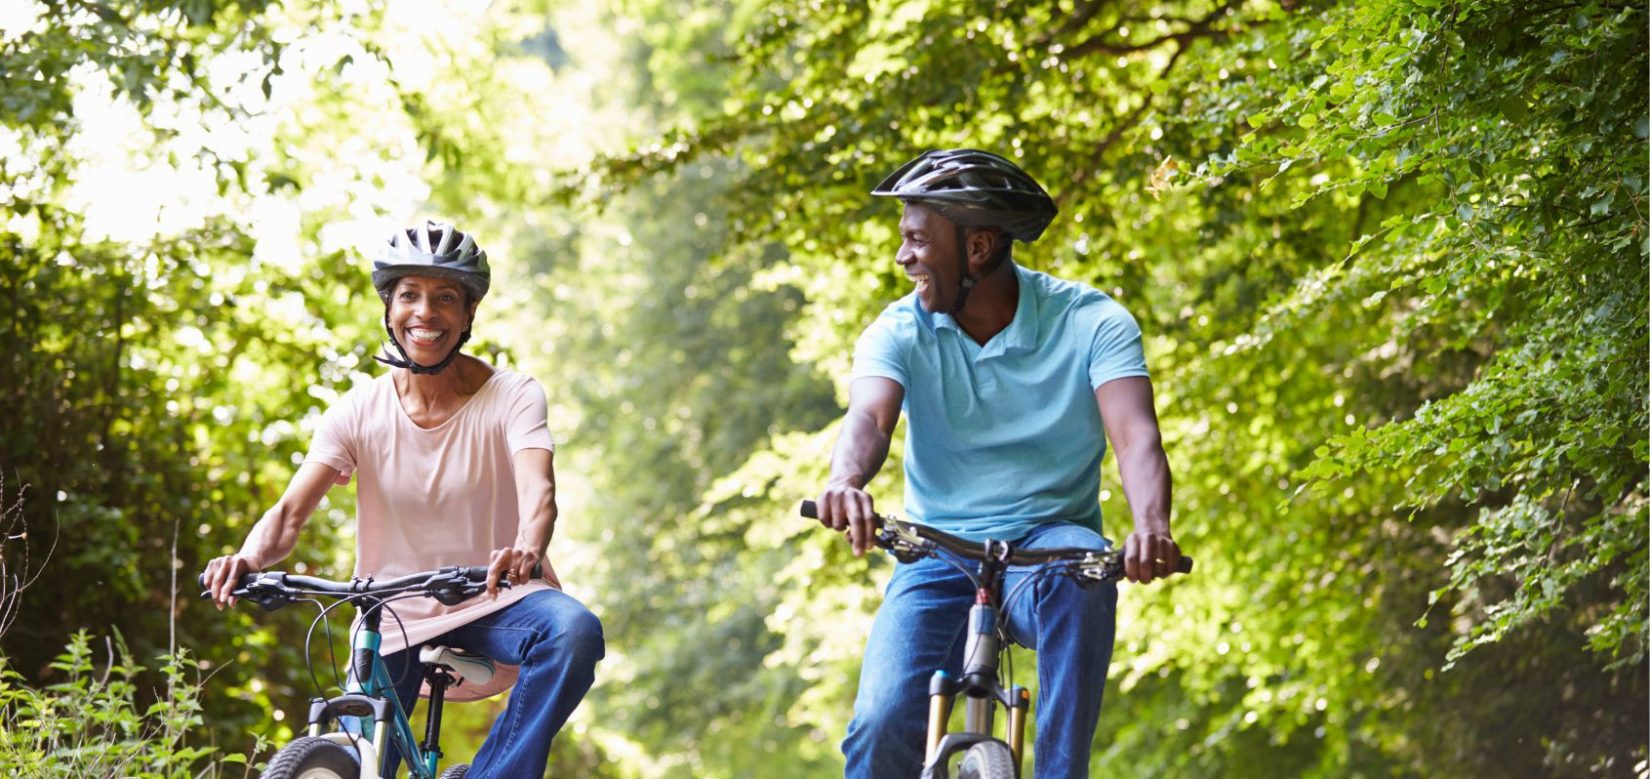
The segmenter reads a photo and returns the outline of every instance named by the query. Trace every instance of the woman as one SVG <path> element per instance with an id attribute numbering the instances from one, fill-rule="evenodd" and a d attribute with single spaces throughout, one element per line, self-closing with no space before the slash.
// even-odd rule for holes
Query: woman
<path id="1" fill-rule="evenodd" d="M 352 390 L 326 413 L 306 459 L 278 502 L 255 525 L 238 553 L 211 560 L 205 581 L 220 609 L 235 602 L 230 593 L 241 575 L 273 564 L 291 553 L 302 527 L 330 486 L 357 478 L 357 577 L 389 578 L 450 565 L 474 565 L 488 558 L 491 583 L 507 574 L 514 587 L 450 607 L 427 598 L 399 601 L 384 626 L 382 651 L 404 707 L 410 710 L 420 686 L 415 649 L 426 642 L 450 645 L 486 655 L 502 665 L 489 686 L 454 688 L 448 699 L 473 700 L 516 685 L 470 769 L 471 778 L 543 776 L 551 740 L 589 688 L 605 648 L 599 620 L 579 602 L 563 592 L 545 554 L 556 520 L 553 451 L 544 392 L 535 380 L 460 353 L 491 281 L 486 256 L 470 236 L 446 224 L 431 221 L 391 235 L 374 264 L 372 280 L 385 305 L 384 325 L 397 355 L 377 358 L 392 371 Z M 542 564 L 543 580 L 529 578 L 534 565 Z"/>

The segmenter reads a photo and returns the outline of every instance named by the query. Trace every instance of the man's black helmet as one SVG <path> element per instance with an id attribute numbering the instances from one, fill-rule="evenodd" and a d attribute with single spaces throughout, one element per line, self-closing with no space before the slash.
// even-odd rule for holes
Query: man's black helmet
<path id="1" fill-rule="evenodd" d="M 878 185 L 871 195 L 895 197 L 934 208 L 961 227 L 1000 227 L 1013 239 L 1030 242 L 1039 237 L 1057 213 L 1057 207 L 1047 192 L 1023 170 L 1003 157 L 975 149 L 930 150 L 902 166 Z"/>
<path id="2" fill-rule="evenodd" d="M 470 293 L 472 303 L 480 301 L 488 292 L 490 285 L 490 271 L 485 252 L 478 247 L 472 237 L 448 224 L 431 220 L 420 225 L 395 232 L 384 243 L 373 263 L 373 283 L 386 305 L 398 279 L 407 276 L 424 276 L 448 279 L 462 284 Z"/>

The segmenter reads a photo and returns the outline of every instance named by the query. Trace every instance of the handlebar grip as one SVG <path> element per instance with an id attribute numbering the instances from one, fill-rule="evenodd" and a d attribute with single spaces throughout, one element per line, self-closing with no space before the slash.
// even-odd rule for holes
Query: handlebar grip
<path id="1" fill-rule="evenodd" d="M 818 508 L 815 501 L 808 499 L 803 499 L 799 506 L 799 512 L 802 517 L 813 519 L 818 519 Z"/>
<path id="2" fill-rule="evenodd" d="M 472 566 L 465 569 L 463 573 L 466 578 L 479 582 L 486 582 L 489 566 Z M 529 574 L 529 579 L 539 579 L 543 577 L 543 564 L 539 563 L 534 565 Z M 501 577 L 500 584 L 503 588 L 511 586 L 508 577 Z"/>
<path id="3" fill-rule="evenodd" d="M 1182 554 L 1176 569 L 1178 573 L 1185 574 L 1189 574 L 1193 568 L 1193 558 Z"/>
<path id="4" fill-rule="evenodd" d="M 240 575 L 239 579 L 236 583 L 234 589 L 241 589 L 246 587 L 256 580 L 261 572 L 257 571 L 248 571 Z M 199 597 L 202 599 L 208 599 L 212 597 L 212 592 L 208 590 L 204 572 L 197 574 L 196 580 L 198 588 L 200 589 Z"/>

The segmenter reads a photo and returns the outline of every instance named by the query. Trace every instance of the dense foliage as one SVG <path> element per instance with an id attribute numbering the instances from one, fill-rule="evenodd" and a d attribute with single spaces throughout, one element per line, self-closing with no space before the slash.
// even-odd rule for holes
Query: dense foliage
<path id="1" fill-rule="evenodd" d="M 1357 4 L 1021 2 L 842 4 L 809 2 L 776 8 L 734 43 L 733 94 L 652 149 L 606 161 L 604 184 L 729 156 L 746 171 L 725 200 L 741 240 L 783 244 L 789 259 L 767 276 L 804 289 L 810 305 L 791 325 L 799 357 L 841 381 L 852 339 L 881 305 L 906 291 L 891 261 L 893 212 L 862 195 L 881 174 L 926 147 L 969 145 L 1008 152 L 1040 175 L 1062 204 L 1063 218 L 1017 261 L 1112 291 L 1143 321 L 1175 470 L 1179 535 L 1212 563 L 1177 587 L 1133 594 L 1118 682 L 1096 766 L 1114 772 L 1478 775 L 1642 771 L 1646 609 L 1646 221 L 1646 21 L 1642 8 L 1610 3 L 1385 2 Z M 866 609 L 842 589 L 863 587 L 864 570 L 791 525 L 787 504 L 816 490 L 827 435 L 784 440 L 712 495 L 708 516 L 739 516 L 754 547 L 780 539 L 813 550 L 792 567 L 784 612 L 819 619 L 769 619 L 788 647 L 768 657 L 813 680 L 823 659 L 852 671 L 831 608 Z M 838 733 L 850 686 L 808 693 L 791 713 Z M 884 476 L 885 505 L 897 505 L 895 480 Z M 1126 523 L 1121 501 L 1109 501 L 1108 516 Z"/>
<path id="2" fill-rule="evenodd" d="M 255 260 L 251 228 L 224 215 L 250 194 L 243 185 L 252 150 L 235 150 L 235 128 L 250 117 L 242 100 L 261 98 L 256 73 L 267 72 L 279 46 L 251 22 L 264 4 L 172 8 L 153 3 L 68 4 L 45 8 L 33 29 L 0 42 L 0 69 L 5 75 L 0 183 L 0 292 L 4 297 L 4 392 L 0 394 L 0 467 L 7 473 L 8 506 L 21 488 L 27 538 L 7 539 L 8 561 L 27 548 L 50 575 L 18 599 L 18 617 L 4 637 L 8 666 L 31 678 L 55 682 L 62 671 L 51 663 L 75 628 L 122 629 L 137 657 L 151 657 L 173 645 L 172 618 L 187 602 L 194 563 L 218 549 L 209 528 L 245 528 L 284 483 L 291 459 L 304 446 L 293 423 L 315 404 L 309 387 L 329 384 L 313 368 L 329 350 L 323 324 L 302 302 L 313 298 L 326 313 L 341 286 L 326 266 L 291 267 Z M 169 174 L 218 182 L 219 201 L 201 220 L 125 240 L 108 234 L 111 215 L 163 218 L 133 190 L 152 187 Z M 250 635 L 241 619 L 183 622 L 180 641 L 217 647 L 208 663 L 252 659 L 251 649 L 279 645 L 273 635 Z M 217 677 L 221 700 L 263 699 L 262 705 L 218 706 L 229 724 L 242 726 L 266 716 L 267 699 L 248 686 L 251 667 Z M 205 66 L 211 56 L 241 56 L 264 65 L 246 70 L 252 85 L 213 82 Z M 124 178 L 84 180 L 129 143 L 142 150 Z M 97 125 L 128 114 L 140 115 L 143 135 L 111 146 L 111 128 Z M 87 196 L 101 186 L 127 190 L 124 207 Z M 201 126 L 221 129 L 215 143 L 200 143 Z"/>
<path id="3" fill-rule="evenodd" d="M 1175 481 L 1175 532 L 1201 569 L 1181 582 L 1130 590 L 1093 766 L 1115 776 L 1628 776 L 1646 773 L 1650 390 L 1645 208 L 1650 52 L 1644 7 L 1625 3 L 1384 0 L 1353 4 L 1258 0 L 693 3 L 629 0 L 600 9 L 526 2 L 475 9 L 405 2 L 170 3 L 33 3 L 39 18 L 0 31 L 0 365 L 0 461 L 7 507 L 26 484 L 20 526 L 8 509 L 1 585 L 43 564 L 50 575 L 0 611 L 6 695 L 89 680 L 83 628 L 121 631 L 141 659 L 184 645 L 215 671 L 200 702 L 219 751 L 251 750 L 256 733 L 280 739 L 313 684 L 301 650 L 307 618 L 192 606 L 188 581 L 204 559 L 234 545 L 284 485 L 326 403 L 376 368 L 379 313 L 360 266 L 371 235 L 425 213 L 455 218 L 483 234 L 503 282 L 483 309 L 474 350 L 539 376 L 550 392 L 564 515 L 552 552 L 569 587 L 604 618 L 610 651 L 596 690 L 555 752 L 555 770 L 589 776 L 835 775 L 861 647 L 888 561 L 852 558 L 839 540 L 794 517 L 794 502 L 820 489 L 854 336 L 906 287 L 893 262 L 895 209 L 863 194 L 888 170 L 926 147 L 973 145 L 1016 157 L 1056 195 L 1063 214 L 1016 262 L 1106 289 L 1142 321 Z M 334 490 L 288 565 L 343 576 L 351 565 L 350 490 Z M 496 704 L 451 710 L 449 754 L 472 750 Z M 122 694 L 164 700 L 165 679 L 118 660 Z M 1103 501 L 1111 535 L 1122 535 L 1129 514 L 1109 464 Z M 898 460 L 874 483 L 880 506 L 899 506 Z M 179 201 L 143 197 L 179 181 L 191 194 Z"/>

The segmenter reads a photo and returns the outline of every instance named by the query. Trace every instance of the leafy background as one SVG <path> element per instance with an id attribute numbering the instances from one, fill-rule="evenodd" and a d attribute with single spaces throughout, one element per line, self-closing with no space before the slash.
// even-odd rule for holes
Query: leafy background
<path id="1" fill-rule="evenodd" d="M 894 212 L 863 194 L 883 173 L 926 147 L 974 145 L 1014 156 L 1058 197 L 1062 217 L 1016 261 L 1111 292 L 1141 320 L 1176 484 L 1175 531 L 1200 571 L 1166 586 L 1129 590 L 1092 770 L 1115 776 L 1647 776 L 1647 767 L 1647 316 L 1646 209 L 1650 20 L 1630 3 L 1373 0 L 1366 2 L 683 2 L 167 1 L 13 3 L 0 25 L 0 473 L 4 473 L 6 628 L 0 641 L 11 690 L 85 684 L 89 664 L 120 671 L 134 699 L 173 701 L 180 667 L 155 658 L 186 649 L 201 689 L 191 739 L 213 754 L 166 752 L 186 771 L 285 737 L 326 669 L 323 637 L 305 666 L 306 614 L 217 612 L 195 601 L 189 580 L 207 558 L 233 547 L 286 483 L 324 406 L 377 369 L 379 304 L 367 290 L 364 254 L 393 226 L 439 214 L 480 233 L 503 281 L 483 308 L 474 351 L 540 377 L 550 394 L 564 515 L 552 552 L 571 589 L 602 616 L 611 647 L 597 686 L 553 751 L 556 776 L 835 776 L 864 634 L 889 563 L 856 558 L 793 514 L 822 482 L 853 338 L 881 307 L 908 292 L 892 261 Z M 350 569 L 352 494 L 336 489 L 311 523 L 290 567 L 340 577 Z M 448 754 L 473 753 L 499 701 L 450 709 Z M 1102 499 L 1114 535 L 1128 513 L 1109 462 Z M 899 505 L 897 460 L 876 484 L 880 504 Z M 77 629 L 124 639 L 98 659 Z"/>

